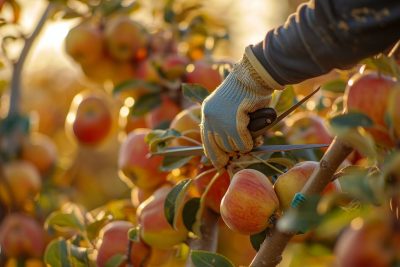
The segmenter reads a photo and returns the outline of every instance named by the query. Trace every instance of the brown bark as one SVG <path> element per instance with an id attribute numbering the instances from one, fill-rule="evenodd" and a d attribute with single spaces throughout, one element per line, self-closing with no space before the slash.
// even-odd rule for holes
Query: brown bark
<path id="1" fill-rule="evenodd" d="M 201 234 L 201 238 L 191 240 L 190 245 L 191 250 L 203 250 L 215 253 L 217 249 L 218 241 L 218 221 L 220 216 L 208 208 L 205 208 L 203 213 L 202 222 L 200 228 Z M 188 261 L 187 259 L 186 267 L 194 267 L 189 255 Z"/>
<path id="2" fill-rule="evenodd" d="M 335 139 L 321 160 L 319 165 L 303 188 L 301 192 L 304 196 L 309 196 L 319 194 L 331 180 L 335 172 L 340 165 L 352 151 L 352 148 L 346 145 L 336 138 Z M 282 253 L 288 243 L 295 233 L 287 233 L 279 231 L 275 224 L 275 226 L 271 233 L 262 244 L 257 254 L 250 265 L 252 267 L 275 267 L 282 259 Z"/>

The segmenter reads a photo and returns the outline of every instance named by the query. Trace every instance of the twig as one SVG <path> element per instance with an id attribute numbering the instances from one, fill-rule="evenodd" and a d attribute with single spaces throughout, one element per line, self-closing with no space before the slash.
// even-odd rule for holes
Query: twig
<path id="1" fill-rule="evenodd" d="M 353 150 L 351 148 L 335 138 L 328 150 L 322 158 L 318 167 L 313 173 L 303 188 L 301 192 L 304 196 L 319 194 L 331 180 L 336 170 L 339 166 Z M 262 244 L 257 254 L 250 265 L 252 267 L 274 267 L 279 264 L 282 258 L 282 253 L 288 243 L 295 233 L 280 231 L 275 225 L 270 236 L 268 236 Z"/>
<path id="2" fill-rule="evenodd" d="M 190 240 L 190 246 L 191 250 L 203 250 L 211 252 L 216 252 L 218 243 L 218 223 L 219 215 L 214 212 L 208 208 L 205 208 L 202 214 L 202 220 L 200 228 L 201 234 L 201 238 L 195 239 Z M 194 267 L 193 263 L 189 257 L 186 263 L 186 267 Z"/>
<path id="3" fill-rule="evenodd" d="M 24 64 L 28 54 L 36 38 L 39 34 L 45 23 L 49 15 L 52 8 L 53 8 L 53 4 L 49 3 L 43 13 L 40 19 L 31 35 L 26 39 L 25 44 L 18 59 L 15 63 L 13 67 L 13 71 L 11 81 L 11 87 L 10 102 L 8 116 L 11 116 L 19 113 L 20 106 L 21 84 L 21 76 Z"/>

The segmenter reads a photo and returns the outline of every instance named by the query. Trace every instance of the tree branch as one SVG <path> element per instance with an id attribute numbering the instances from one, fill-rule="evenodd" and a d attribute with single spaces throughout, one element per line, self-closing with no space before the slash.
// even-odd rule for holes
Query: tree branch
<path id="1" fill-rule="evenodd" d="M 28 54 L 36 38 L 39 34 L 45 23 L 49 15 L 52 8 L 53 8 L 53 4 L 49 3 L 43 13 L 40 19 L 31 35 L 26 39 L 25 44 L 17 61 L 13 67 L 13 71 L 11 81 L 11 87 L 10 102 L 8 116 L 11 116 L 19 113 L 20 105 L 21 83 L 21 77 L 24 64 L 26 60 Z"/>
<path id="2" fill-rule="evenodd" d="M 203 213 L 201 225 L 200 229 L 201 233 L 201 238 L 191 240 L 190 245 L 191 250 L 203 250 L 211 252 L 216 252 L 218 243 L 218 221 L 220 216 L 208 208 L 205 208 Z M 186 263 L 186 267 L 192 267 L 194 266 L 189 256 Z"/>
<path id="3" fill-rule="evenodd" d="M 352 148 L 346 145 L 336 138 L 335 138 L 328 150 L 322 158 L 318 167 L 313 173 L 303 188 L 301 192 L 304 196 L 309 196 L 321 193 L 326 186 L 331 180 L 334 173 L 340 165 L 352 151 Z M 270 236 L 267 236 L 266 240 L 262 244 L 257 254 L 250 265 L 252 267 L 274 267 L 279 264 L 282 258 L 282 253 L 288 243 L 295 233 L 280 232 L 275 225 Z"/>

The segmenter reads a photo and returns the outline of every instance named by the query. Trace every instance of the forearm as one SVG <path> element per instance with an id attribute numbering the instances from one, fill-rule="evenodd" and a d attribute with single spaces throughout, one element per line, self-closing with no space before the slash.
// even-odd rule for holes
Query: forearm
<path id="1" fill-rule="evenodd" d="M 355 64 L 364 58 L 378 53 L 393 45 L 400 37 L 400 1 L 396 0 L 317 0 L 301 6 L 296 13 L 289 17 L 285 24 L 267 33 L 264 41 L 252 48 L 259 60 L 275 80 L 283 85 L 296 83 L 328 72 L 334 68 L 346 68 Z"/>

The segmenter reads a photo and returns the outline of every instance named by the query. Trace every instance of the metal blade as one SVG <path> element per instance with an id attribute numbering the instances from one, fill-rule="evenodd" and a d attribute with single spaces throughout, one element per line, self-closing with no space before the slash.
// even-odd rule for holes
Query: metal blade
<path id="1" fill-rule="evenodd" d="M 296 109 L 309 99 L 320 90 L 320 87 L 318 87 L 318 88 L 308 95 L 301 100 L 297 103 L 284 112 L 278 116 L 274 122 L 259 130 L 251 133 L 253 137 L 257 137 L 263 134 L 274 126 L 281 121 Z"/>
<path id="2" fill-rule="evenodd" d="M 254 148 L 251 152 L 271 152 L 288 151 L 305 149 L 309 149 L 324 148 L 329 146 L 329 144 L 302 144 L 300 145 L 266 145 Z M 171 147 L 164 150 L 151 153 L 152 156 L 156 155 L 175 156 L 199 156 L 204 155 L 203 147 L 199 146 L 191 146 L 189 147 Z"/>

